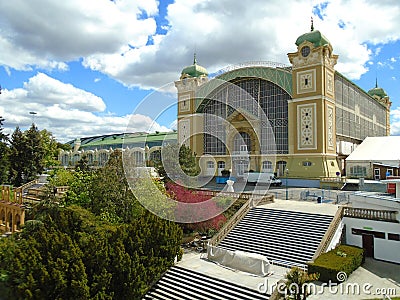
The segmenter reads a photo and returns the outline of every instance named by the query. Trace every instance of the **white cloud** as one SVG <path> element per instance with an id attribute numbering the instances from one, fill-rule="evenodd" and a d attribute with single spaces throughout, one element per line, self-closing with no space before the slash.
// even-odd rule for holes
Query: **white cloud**
<path id="1" fill-rule="evenodd" d="M 175 80 L 179 77 L 179 71 L 186 65 L 191 63 L 194 50 L 198 53 L 199 63 L 208 68 L 211 73 L 228 65 L 253 60 L 269 60 L 288 64 L 286 53 L 296 51 L 294 43 L 297 37 L 303 33 L 309 31 L 309 19 L 313 6 L 319 3 L 329 3 L 323 8 L 324 21 L 315 16 L 315 27 L 325 34 L 333 45 L 335 53 L 340 55 L 337 70 L 351 79 L 359 79 L 361 75 L 368 71 L 367 63 L 380 52 L 381 45 L 399 39 L 400 35 L 397 29 L 400 25 L 399 16 L 400 4 L 396 1 L 387 1 L 378 4 L 373 0 L 335 1 L 268 1 L 254 0 L 250 5 L 242 1 L 223 0 L 219 1 L 192 1 L 178 0 L 168 6 L 168 33 L 164 36 L 158 36 L 155 44 L 131 49 L 122 56 L 118 53 L 94 54 L 87 57 L 84 61 L 85 66 L 105 73 L 128 85 L 147 87 L 157 87 L 167 82 Z M 362 7 L 364 13 L 355 15 L 353 14 Z"/>
<path id="2" fill-rule="evenodd" d="M 6 89 L 2 91 L 0 106 L 0 114 L 5 120 L 4 125 L 6 132 L 10 133 L 18 126 L 25 128 L 29 127 L 32 121 L 41 129 L 45 128 L 53 133 L 57 140 L 65 142 L 80 136 L 87 136 L 114 133 L 126 132 L 129 124 L 129 131 L 168 131 L 170 129 L 155 122 L 149 117 L 141 114 L 118 116 L 114 116 L 108 113 L 101 115 L 97 114 L 104 111 L 106 107 L 102 99 L 93 94 L 75 87 L 70 84 L 63 83 L 42 73 L 39 73 L 28 80 L 23 87 L 11 90 Z M 35 112 L 37 115 L 31 115 L 30 112 Z"/>
<path id="3" fill-rule="evenodd" d="M 0 63 L 19 70 L 26 70 L 34 66 L 45 67 L 63 67 L 63 62 L 97 53 L 117 53 L 123 45 L 130 45 L 134 47 L 140 47 L 146 44 L 149 36 L 155 33 L 156 27 L 155 20 L 151 17 L 141 18 L 143 11 L 149 16 L 157 14 L 157 2 L 153 0 L 129 1 L 89 0 L 82 1 L 78 0 L 61 1 L 43 0 L 26 1 L 22 0 L 0 1 L 0 11 L 2 12 L 0 42 L 2 53 Z"/>
<path id="4" fill-rule="evenodd" d="M 399 107 L 395 109 L 392 109 L 391 111 L 391 135 L 400 135 L 400 109 Z"/>
<path id="5" fill-rule="evenodd" d="M 371 67 L 377 65 L 374 60 L 386 43 L 400 40 L 400 2 L 396 0 L 377 1 L 373 0 L 304 0 L 292 1 L 270 0 L 254 0 L 249 3 L 242 0 L 221 0 L 217 1 L 195 0 L 176 0 L 168 6 L 166 18 L 168 23 L 161 25 L 166 34 L 158 34 L 155 17 L 158 13 L 158 0 L 117 1 L 103 0 L 74 0 L 64 1 L 42 0 L 0 1 L 1 18 L 0 23 L 0 64 L 10 76 L 13 70 L 68 70 L 68 62 L 81 60 L 84 67 L 101 72 L 128 86 L 137 86 L 143 88 L 157 88 L 178 79 L 182 68 L 192 63 L 194 50 L 198 55 L 198 63 L 206 67 L 210 73 L 232 64 L 256 60 L 266 60 L 289 64 L 287 54 L 296 50 L 295 40 L 300 35 L 310 30 L 309 20 L 314 7 L 319 5 L 323 20 L 314 15 L 315 29 L 320 30 L 330 41 L 339 59 L 336 69 L 350 79 L 357 79 Z M 94 133 L 120 132 L 125 130 L 129 117 L 100 116 L 106 109 L 104 101 L 96 95 L 60 82 L 40 72 L 27 81 L 22 88 L 3 91 L 0 110 L 10 125 L 28 126 L 31 121 L 28 111 L 38 112 L 36 119 L 39 126 L 53 131 L 57 136 L 73 138 Z M 150 120 L 136 116 L 137 120 L 149 125 Z M 396 63 L 394 60 L 382 63 Z M 362 9 L 362 13 L 354 13 Z"/>
<path id="6" fill-rule="evenodd" d="M 309 19 L 314 6 L 319 6 L 323 21 L 314 15 L 315 28 L 321 30 L 333 44 L 335 52 L 340 55 L 337 69 L 351 79 L 357 79 L 368 70 L 365 66 L 373 56 L 378 54 L 383 44 L 398 40 L 400 36 L 400 3 L 396 0 L 377 1 L 371 0 L 339 0 L 335 1 L 315 0 L 284 1 L 276 0 L 267 1 L 255 0 L 249 4 L 241 0 L 195 1 L 177 0 L 168 6 L 167 23 L 162 25 L 163 30 L 168 30 L 165 35 L 157 34 L 154 16 L 158 15 L 158 0 L 127 1 L 87 0 L 54 1 L 50 0 L 15 1 L 0 1 L 2 15 L 0 41 L 2 52 L 0 64 L 20 70 L 28 70 L 34 67 L 66 69 L 65 62 L 82 58 L 85 67 L 105 73 L 128 86 L 137 86 L 147 88 L 159 86 L 177 79 L 182 68 L 191 63 L 194 50 L 198 52 L 199 62 L 213 72 L 225 66 L 251 60 L 269 60 L 288 64 L 286 53 L 296 51 L 294 43 L 298 36 L 309 30 Z M 355 14 L 361 7 L 363 13 Z"/>

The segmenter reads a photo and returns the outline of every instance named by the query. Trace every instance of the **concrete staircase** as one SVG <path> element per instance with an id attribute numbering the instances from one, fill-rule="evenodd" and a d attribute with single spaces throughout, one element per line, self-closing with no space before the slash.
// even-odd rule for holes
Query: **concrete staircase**
<path id="1" fill-rule="evenodd" d="M 303 267 L 307 262 L 311 260 L 333 218 L 332 216 L 274 209 L 260 208 L 255 207 L 251 209 L 248 213 L 230 232 L 217 246 L 230 250 L 239 250 L 264 255 L 274 264 L 287 267 L 296 266 Z"/>
<path id="2" fill-rule="evenodd" d="M 161 299 L 168 300 L 177 299 L 193 300 L 197 299 L 202 300 L 215 299 L 228 300 L 230 299 L 235 300 L 268 299 L 268 295 L 259 293 L 259 292 L 226 281 L 208 276 L 182 267 L 174 266 L 167 271 L 162 277 L 151 289 L 144 297 L 143 299 Z"/>

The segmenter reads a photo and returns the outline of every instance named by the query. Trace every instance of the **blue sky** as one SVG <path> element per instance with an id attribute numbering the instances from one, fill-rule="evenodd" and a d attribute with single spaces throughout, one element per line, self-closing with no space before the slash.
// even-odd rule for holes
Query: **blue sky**
<path id="1" fill-rule="evenodd" d="M 0 115 L 5 119 L 4 126 L 9 134 L 19 125 L 23 130 L 30 126 L 32 119 L 31 111 L 35 112 L 34 121 L 40 129 L 49 129 L 59 141 L 67 141 L 78 137 L 128 131 L 164 131 L 174 129 L 176 114 L 174 107 L 166 108 L 174 103 L 175 92 L 173 82 L 179 78 L 181 70 L 192 63 L 194 50 L 197 54 L 198 62 L 212 73 L 230 65 L 259 60 L 289 64 L 287 53 L 296 51 L 295 41 L 298 36 L 310 30 L 310 17 L 314 18 L 314 26 L 329 39 L 339 59 L 336 69 L 365 90 L 373 88 L 377 77 L 379 86 L 385 89 L 392 102 L 391 126 L 393 134 L 400 134 L 400 2 L 396 0 L 347 0 L 325 1 L 309 0 L 277 1 L 253 0 L 247 4 L 241 0 L 177 0 L 173 1 L 137 0 L 84 0 L 55 1 L 51 0 L 15 0 L 0 2 L 1 17 L 0 22 L 0 83 L 2 87 L 0 98 Z"/>

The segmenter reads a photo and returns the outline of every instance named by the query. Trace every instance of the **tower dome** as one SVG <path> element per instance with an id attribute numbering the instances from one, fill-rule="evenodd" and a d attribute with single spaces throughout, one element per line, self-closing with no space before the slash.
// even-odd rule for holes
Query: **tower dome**
<path id="1" fill-rule="evenodd" d="M 330 44 L 329 40 L 318 30 L 314 30 L 313 22 L 311 22 L 311 31 L 302 35 L 298 37 L 295 43 L 298 47 L 300 45 L 305 41 L 307 41 L 311 43 L 316 47 L 322 46 Z"/>
<path id="2" fill-rule="evenodd" d="M 369 95 L 373 97 L 379 97 L 379 99 L 385 98 L 388 97 L 388 96 L 384 90 L 383 88 L 378 87 L 378 84 L 376 79 L 376 84 L 374 88 L 370 89 L 368 92 Z"/>
<path id="3" fill-rule="evenodd" d="M 191 77 L 208 76 L 208 72 L 207 72 L 206 68 L 203 67 L 197 64 L 196 55 L 195 53 L 194 55 L 194 59 L 193 64 L 184 68 L 181 73 L 181 77 L 187 77 L 187 76 Z"/>

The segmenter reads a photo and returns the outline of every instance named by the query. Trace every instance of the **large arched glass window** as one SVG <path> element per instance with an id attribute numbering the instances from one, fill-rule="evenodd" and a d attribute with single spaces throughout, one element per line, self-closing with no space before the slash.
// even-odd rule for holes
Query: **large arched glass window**
<path id="1" fill-rule="evenodd" d="M 260 128 L 261 134 L 257 140 L 260 139 L 260 144 L 261 153 L 264 154 L 273 152 L 277 154 L 288 154 L 288 100 L 292 99 L 284 89 L 272 82 L 259 78 L 245 78 L 237 78 L 231 81 L 232 84 L 223 85 L 210 95 L 210 99 L 204 106 L 204 153 L 213 155 L 222 154 L 226 154 L 226 148 L 224 144 L 226 141 L 226 130 L 223 119 L 226 119 L 239 108 L 243 109 L 251 115 L 260 118 L 261 124 Z M 269 130 L 270 125 L 276 145 L 276 149 L 271 149 L 271 134 Z M 255 103 L 258 103 L 268 120 L 261 118 L 262 115 Z"/>

